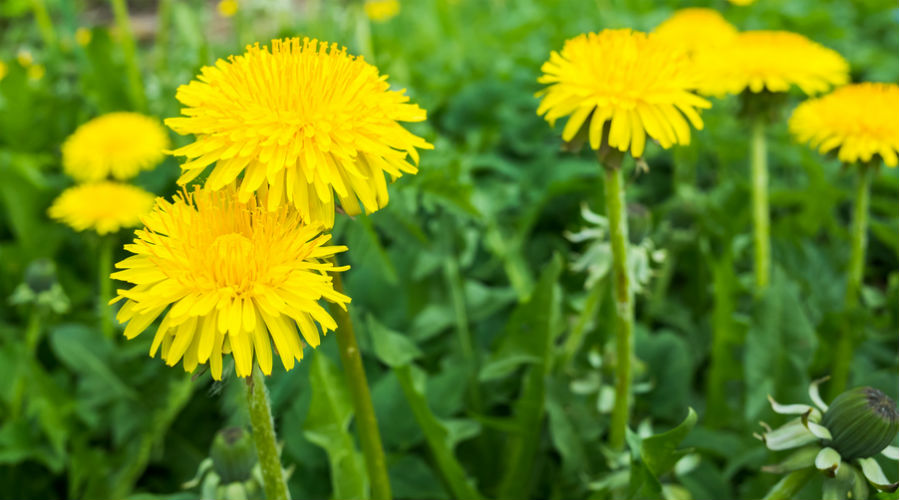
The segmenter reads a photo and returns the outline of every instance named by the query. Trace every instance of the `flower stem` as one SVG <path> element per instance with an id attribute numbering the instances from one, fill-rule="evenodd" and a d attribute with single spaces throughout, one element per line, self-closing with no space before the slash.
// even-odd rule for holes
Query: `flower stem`
<path id="1" fill-rule="evenodd" d="M 764 498 L 764 500 L 788 500 L 798 493 L 799 491 L 813 476 L 815 469 L 811 467 L 806 468 L 794 471 L 788 474 L 777 483 L 772 488 Z"/>
<path id="2" fill-rule="evenodd" d="M 763 117 L 759 117 L 753 122 L 751 145 L 752 197 L 754 230 L 755 266 L 755 271 L 757 290 L 761 291 L 768 286 L 770 274 L 770 220 L 768 194 L 768 180 L 767 151 L 765 131 L 765 121 Z"/>
<path id="3" fill-rule="evenodd" d="M 30 313 L 28 322 L 25 333 L 26 345 L 28 356 L 23 362 L 30 364 L 37 362 L 35 355 L 42 331 L 40 308 L 34 304 Z M 25 374 L 16 379 L 14 386 L 12 402 L 10 406 L 10 420 L 15 421 L 20 415 L 23 407 L 26 388 L 26 378 L 31 378 L 31 370 L 30 365 L 26 370 L 22 370 Z"/>
<path id="4" fill-rule="evenodd" d="M 391 500 L 392 496 L 380 434 L 360 353 L 349 312 L 339 307 L 330 307 L 338 326 L 336 333 L 341 360 L 347 376 L 355 412 L 358 432 L 372 488 L 371 498 L 381 500 Z M 344 293 L 341 277 L 339 273 L 331 273 L 335 291 Z"/>
<path id="5" fill-rule="evenodd" d="M 110 0 L 123 51 L 127 75 L 130 87 L 132 102 L 135 107 L 138 111 L 146 111 L 147 102 L 143 86 L 142 79 L 138 63 L 136 45 L 130 21 L 128 9 L 125 0 Z"/>
<path id="6" fill-rule="evenodd" d="M 851 241 L 851 256 L 848 269 L 848 278 L 845 297 L 845 309 L 850 312 L 857 308 L 864 275 L 869 203 L 872 175 L 875 169 L 868 165 L 864 164 L 857 167 L 857 171 L 859 176 L 855 194 Z M 846 321 L 842 329 L 835 351 L 835 356 L 831 378 L 832 382 L 829 389 L 831 396 L 835 397 L 845 390 L 853 356 L 854 344 L 853 326 L 850 321 Z"/>
<path id="7" fill-rule="evenodd" d="M 48 49 L 56 49 L 56 32 L 52 21 L 49 15 L 45 4 L 43 0 L 31 0 L 32 9 L 43 40 Z"/>
<path id="8" fill-rule="evenodd" d="M 616 359 L 615 405 L 612 412 L 609 442 L 613 449 L 620 450 L 624 448 L 626 432 L 630 414 L 630 394 L 632 374 L 634 306 L 628 262 L 628 231 L 623 178 L 620 165 L 612 165 L 608 163 L 604 165 L 606 203 L 613 258 L 613 286 L 616 315 Z"/>
<path id="9" fill-rule="evenodd" d="M 724 425 L 728 420 L 727 390 L 726 386 L 730 373 L 734 370 L 735 362 L 730 352 L 738 342 L 734 319 L 736 306 L 734 297 L 736 278 L 734 274 L 732 253 L 729 245 L 727 244 L 718 258 L 711 257 L 713 276 L 713 287 L 712 334 L 711 359 L 707 382 L 707 422 L 714 427 Z"/>
<path id="10" fill-rule="evenodd" d="M 251 422 L 252 432 L 262 473 L 264 488 L 267 500 L 289 500 L 290 496 L 282 468 L 277 445 L 270 405 L 263 375 L 258 366 L 254 366 L 250 380 L 247 385 L 246 392 L 247 403 Z"/>
<path id="11" fill-rule="evenodd" d="M 114 328 L 112 320 L 112 308 L 109 303 L 112 298 L 112 279 L 109 277 L 113 269 L 113 254 L 114 238 L 111 234 L 101 237 L 98 261 L 99 299 L 98 305 L 102 332 L 107 338 L 113 338 L 114 334 Z"/>

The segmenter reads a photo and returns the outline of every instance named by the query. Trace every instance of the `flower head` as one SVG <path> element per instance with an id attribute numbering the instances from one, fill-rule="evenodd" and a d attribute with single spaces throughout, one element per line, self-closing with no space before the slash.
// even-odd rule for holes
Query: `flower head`
<path id="1" fill-rule="evenodd" d="M 151 211 L 154 203 L 154 195 L 134 186 L 108 181 L 84 184 L 71 187 L 63 191 L 54 201 L 48 211 L 49 217 L 66 224 L 78 231 L 90 229 L 102 234 L 115 232 L 122 228 L 135 227 L 140 225 L 140 218 Z"/>
<path id="2" fill-rule="evenodd" d="M 608 122 L 608 144 L 622 152 L 630 150 L 633 157 L 641 157 L 648 135 L 667 149 L 675 144 L 688 144 L 690 140 L 689 122 L 699 130 L 703 125 L 697 109 L 711 107 L 709 102 L 691 93 L 697 82 L 685 53 L 656 35 L 621 29 L 580 35 L 567 41 L 560 52 L 554 51 L 542 67 L 543 74 L 537 81 L 550 85 L 537 95 L 543 97 L 537 112 L 552 125 L 558 118 L 570 115 L 562 134 L 563 140 L 571 141 L 585 124 L 592 149 L 600 149 L 605 126 Z"/>
<path id="3" fill-rule="evenodd" d="M 79 46 L 85 47 L 89 45 L 92 39 L 92 32 L 90 28 L 84 27 L 80 27 L 75 30 L 74 38 L 76 42 Z"/>
<path id="4" fill-rule="evenodd" d="M 136 231 L 134 243 L 125 248 L 135 254 L 116 265 L 121 271 L 112 274 L 112 278 L 134 284 L 133 288 L 118 291 L 119 298 L 127 299 L 117 316 L 120 322 L 128 322 L 123 334 L 130 339 L 141 333 L 158 317 L 163 316 L 150 348 L 151 357 L 158 351 L 169 366 L 173 366 L 183 359 L 184 369 L 189 372 L 208 361 L 214 378 L 221 379 L 223 354 L 233 353 L 237 376 L 244 377 L 251 375 L 254 357 L 265 375 L 272 371 L 272 341 L 285 368 L 289 370 L 303 357 L 299 333 L 312 348 L 319 344 L 318 322 L 324 333 L 336 327 L 334 320 L 318 302 L 322 298 L 344 307 L 351 299 L 334 290 L 329 272 L 346 270 L 323 260 L 347 248 L 339 246 L 325 246 L 331 236 L 319 234 L 319 226 L 304 225 L 297 211 L 285 204 L 270 212 L 254 194 L 242 202 L 235 187 L 230 186 L 219 191 L 200 189 L 176 195 L 173 203 L 160 199 L 152 212 L 143 219 L 146 228 Z"/>
<path id="5" fill-rule="evenodd" d="M 248 46 L 247 53 L 202 69 L 200 78 L 180 87 L 176 97 L 186 106 L 181 117 L 165 120 L 179 134 L 196 134 L 196 142 L 176 150 L 174 154 L 188 157 L 180 183 L 187 183 L 215 162 L 205 186 L 216 191 L 235 180 L 243 172 L 239 190 L 243 201 L 263 185 L 268 186 L 268 209 L 275 210 L 285 199 L 299 209 L 305 221 L 333 225 L 335 193 L 348 214 L 360 213 L 359 201 L 368 213 L 383 207 L 389 202 L 384 172 L 395 178 L 405 173 L 417 173 L 418 149 L 431 149 L 430 144 L 406 130 L 399 122 L 423 121 L 427 113 L 408 99 L 403 90 L 391 91 L 385 77 L 360 57 L 348 56 L 346 49 L 312 39 L 273 40 L 271 47 Z"/>
<path id="6" fill-rule="evenodd" d="M 869 498 L 866 480 L 878 489 L 884 491 L 896 491 L 898 484 L 888 480 L 874 456 L 880 453 L 894 460 L 898 459 L 898 448 L 889 445 L 897 436 L 898 416 L 895 402 L 880 391 L 866 387 L 849 390 L 836 397 L 829 408 L 819 396 L 818 385 L 828 377 L 812 382 L 809 389 L 809 395 L 815 406 L 804 404 L 780 404 L 768 398 L 775 413 L 799 416 L 774 430 L 764 423 L 765 433 L 756 436 L 771 450 L 798 449 L 779 464 L 764 467 L 766 471 L 780 473 L 814 467 L 826 476 L 824 488 L 835 493 L 824 496 L 832 498 Z"/>
<path id="7" fill-rule="evenodd" d="M 844 163 L 867 162 L 879 154 L 887 166 L 898 166 L 898 137 L 900 133 L 898 110 L 900 106 L 900 95 L 897 84 L 871 83 L 861 83 L 844 86 L 823 97 L 806 101 L 796 108 L 789 122 L 790 130 L 798 141 L 809 144 L 823 154 L 838 148 L 838 158 Z"/>
<path id="8" fill-rule="evenodd" d="M 784 31 L 749 31 L 740 33 L 730 44 L 697 54 L 697 66 L 702 75 L 700 92 L 710 95 L 738 94 L 746 89 L 753 93 L 759 93 L 765 90 L 772 92 L 788 92 L 792 86 L 796 86 L 806 94 L 820 93 L 835 85 L 840 85 L 847 82 L 849 67 L 841 55 L 798 34 Z"/>
<path id="9" fill-rule="evenodd" d="M 232 17 L 236 14 L 239 9 L 239 4 L 237 0 L 220 0 L 217 5 L 217 10 L 220 16 L 228 18 Z"/>
<path id="10" fill-rule="evenodd" d="M 93 119 L 80 126 L 72 135 L 67 138 L 62 147 L 62 158 L 64 171 L 78 182 L 100 181 L 111 176 L 119 180 L 125 180 L 135 177 L 140 171 L 153 168 L 164 159 L 165 149 L 170 146 L 167 132 L 156 119 L 133 112 L 114 112 Z"/>
<path id="11" fill-rule="evenodd" d="M 741 6 L 748 6 L 754 3 L 755 3 L 756 0 L 729 0 L 730 3 L 734 5 Z"/>
<path id="12" fill-rule="evenodd" d="M 1 60 L 0 61 L 0 80 L 1 82 L 8 72 L 8 67 L 6 63 Z"/>
<path id="13" fill-rule="evenodd" d="M 716 10 L 705 8 L 685 8 L 677 11 L 653 31 L 671 43 L 680 45 L 692 54 L 698 51 L 730 43 L 738 34 L 738 30 L 726 20 Z"/>
<path id="14" fill-rule="evenodd" d="M 383 22 L 389 20 L 397 15 L 400 9 L 400 4 L 398 0 L 366 0 L 364 4 L 365 13 L 370 20 L 377 22 Z"/>

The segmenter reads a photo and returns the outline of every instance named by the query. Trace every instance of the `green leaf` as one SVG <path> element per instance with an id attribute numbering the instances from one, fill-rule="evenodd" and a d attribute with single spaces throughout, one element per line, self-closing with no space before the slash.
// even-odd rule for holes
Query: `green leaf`
<path id="1" fill-rule="evenodd" d="M 328 456 L 331 470 L 332 494 L 333 498 L 350 499 L 368 498 L 368 478 L 362 455 L 356 448 L 348 429 L 353 413 L 352 402 L 342 373 L 324 353 L 315 353 L 310 362 L 310 384 L 312 388 L 312 397 L 309 412 L 303 426 L 304 434 L 308 440 L 324 449 Z"/>
<path id="2" fill-rule="evenodd" d="M 72 371 L 97 378 L 104 386 L 117 395 L 131 399 L 137 399 L 137 395 L 134 390 L 125 384 L 110 368 L 111 345 L 109 339 L 105 338 L 99 331 L 79 324 L 64 324 L 52 330 L 49 337 L 51 347 L 59 360 L 69 367 Z"/>
<path id="3" fill-rule="evenodd" d="M 816 332 L 806 313 L 797 285 L 789 281 L 781 270 L 776 269 L 771 283 L 758 303 L 753 324 L 747 334 L 744 366 L 745 394 L 745 418 L 751 422 L 768 407 L 767 396 L 772 394 L 777 400 L 792 401 L 806 400 L 807 372 L 817 344 Z M 786 388 L 793 390 L 787 393 Z"/>
<path id="4" fill-rule="evenodd" d="M 553 312 L 559 305 L 556 288 L 562 268 L 562 259 L 556 254 L 544 269 L 530 299 L 516 310 L 504 333 L 504 342 L 501 346 L 498 357 L 526 354 L 536 357 L 535 364 L 530 367 L 523 379 L 518 399 L 514 405 L 513 411 L 516 424 L 520 432 L 509 437 L 504 452 L 506 459 L 499 489 L 499 498 L 527 498 L 534 479 L 534 464 L 543 433 L 546 391 L 546 377 L 549 370 L 553 344 L 554 320 L 558 315 Z"/>
<path id="5" fill-rule="evenodd" d="M 394 368 L 407 365 L 422 354 L 418 347 L 406 336 L 396 332 L 386 327 L 376 320 L 373 315 L 367 315 L 367 324 L 370 336 L 376 356 L 383 362 L 389 366 Z"/>
<path id="6" fill-rule="evenodd" d="M 670 471 L 674 465 L 685 453 L 677 449 L 679 445 L 693 428 L 697 421 L 697 413 L 690 407 L 686 418 L 677 426 L 669 431 L 651 436 L 643 439 L 641 445 L 641 458 L 651 472 L 658 477 Z"/>

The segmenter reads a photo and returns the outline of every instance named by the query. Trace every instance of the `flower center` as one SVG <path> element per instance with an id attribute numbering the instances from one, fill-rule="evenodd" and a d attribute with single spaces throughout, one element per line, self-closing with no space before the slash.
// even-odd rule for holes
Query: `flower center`
<path id="1" fill-rule="evenodd" d="M 208 262 L 214 283 L 221 288 L 231 288 L 235 295 L 240 295 L 250 291 L 257 277 L 258 266 L 254 254 L 253 242 L 241 233 L 228 233 L 217 237 L 209 247 Z"/>

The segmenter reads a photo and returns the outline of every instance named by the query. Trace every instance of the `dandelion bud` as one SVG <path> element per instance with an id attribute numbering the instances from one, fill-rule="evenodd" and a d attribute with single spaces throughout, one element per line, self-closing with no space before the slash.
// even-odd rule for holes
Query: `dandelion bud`
<path id="1" fill-rule="evenodd" d="M 843 460 L 848 461 L 859 458 L 870 457 L 879 453 L 890 444 L 898 432 L 898 414 L 896 404 L 893 400 L 881 391 L 870 387 L 861 387 L 844 392 L 836 398 L 824 415 L 822 423 L 833 434 L 830 446 L 839 452 Z"/>
<path id="2" fill-rule="evenodd" d="M 243 482 L 251 478 L 251 472 L 257 461 L 257 455 L 251 435 L 242 428 L 238 427 L 232 427 L 221 430 L 216 436 L 212 445 L 210 453 L 215 471 L 220 477 L 223 484 L 238 482 Z"/>

